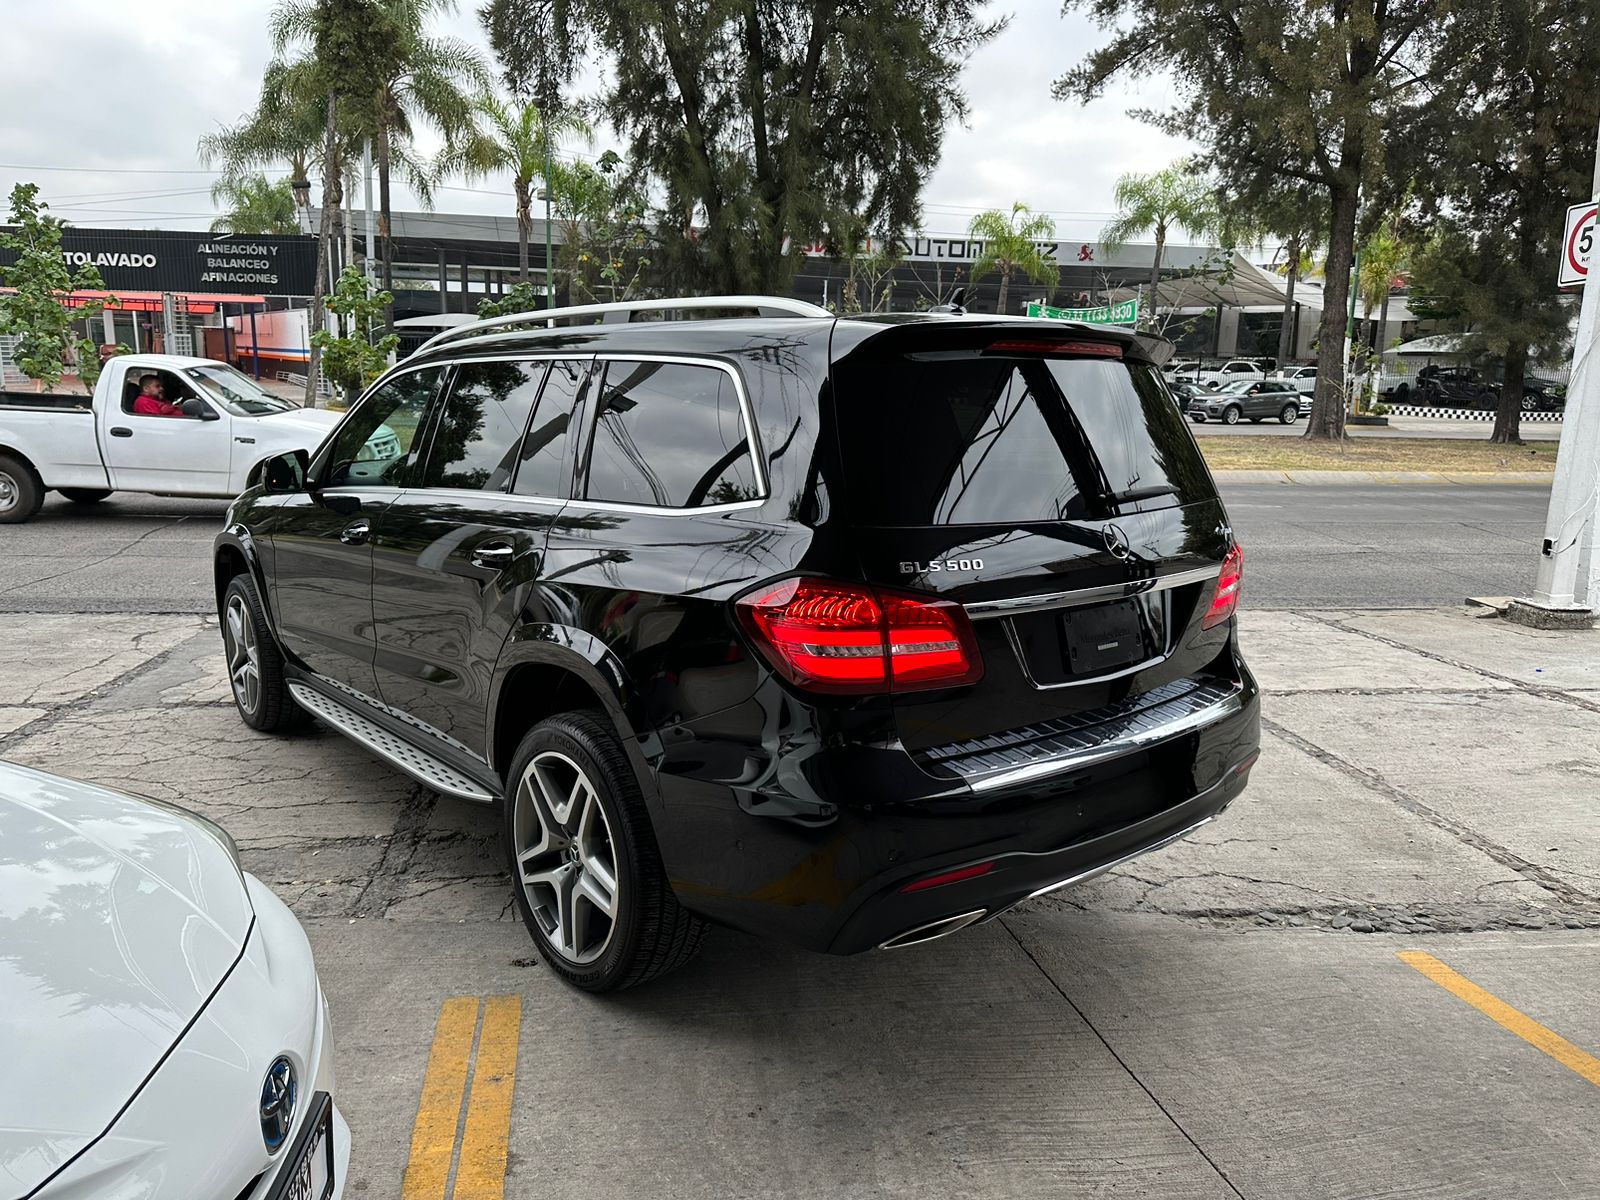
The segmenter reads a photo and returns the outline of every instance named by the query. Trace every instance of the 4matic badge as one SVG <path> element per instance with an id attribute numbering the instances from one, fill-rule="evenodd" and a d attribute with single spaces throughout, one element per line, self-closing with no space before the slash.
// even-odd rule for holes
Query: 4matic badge
<path id="1" fill-rule="evenodd" d="M 983 559 L 965 559 L 937 560 L 927 562 L 915 561 L 902 561 L 898 563 L 900 573 L 908 575 L 928 574 L 944 571 L 957 572 L 966 572 L 981 571 L 984 566 Z"/>

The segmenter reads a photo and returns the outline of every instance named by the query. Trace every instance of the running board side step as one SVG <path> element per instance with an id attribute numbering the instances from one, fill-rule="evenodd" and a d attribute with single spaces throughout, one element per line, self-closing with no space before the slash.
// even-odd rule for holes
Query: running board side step
<path id="1" fill-rule="evenodd" d="M 301 682 L 291 680 L 288 686 L 294 699 L 301 707 L 402 772 L 429 787 L 444 794 L 479 803 L 493 803 L 497 798 L 476 781 L 434 756 L 420 749 L 349 707 Z"/>

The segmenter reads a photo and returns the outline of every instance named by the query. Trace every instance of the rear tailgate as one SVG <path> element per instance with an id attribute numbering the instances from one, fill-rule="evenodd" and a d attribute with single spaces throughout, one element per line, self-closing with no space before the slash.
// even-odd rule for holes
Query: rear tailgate
<path id="1" fill-rule="evenodd" d="M 1228 624 L 1203 628 L 1232 537 L 1224 509 L 1191 434 L 1156 372 L 1126 335 L 1050 325 L 932 322 L 897 327 L 862 341 L 833 364 L 833 382 L 848 518 L 864 579 L 875 586 L 933 595 L 966 608 L 984 664 L 981 681 L 956 688 L 895 694 L 897 730 L 908 749 L 937 756 L 957 746 L 1099 710 L 1180 694 L 1185 681 L 1227 671 Z"/>

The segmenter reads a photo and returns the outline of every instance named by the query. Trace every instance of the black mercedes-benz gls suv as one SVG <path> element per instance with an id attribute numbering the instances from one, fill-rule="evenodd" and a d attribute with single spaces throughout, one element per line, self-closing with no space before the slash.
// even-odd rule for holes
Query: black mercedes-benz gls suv
<path id="1" fill-rule="evenodd" d="M 216 591 L 234 697 L 248 725 L 282 731 L 313 715 L 440 793 L 500 806 L 517 904 L 544 958 L 571 983 L 594 991 L 634 985 L 688 958 L 709 920 L 834 954 L 927 942 L 1175 840 L 1218 815 L 1241 791 L 1258 752 L 1258 688 L 1240 656 L 1235 620 L 1242 556 L 1211 478 L 1157 368 L 1166 344 L 1117 329 L 1020 319 L 934 314 L 840 318 L 796 301 L 732 298 L 569 310 L 484 323 L 444 333 L 371 387 L 319 450 L 266 461 L 215 541 Z"/>

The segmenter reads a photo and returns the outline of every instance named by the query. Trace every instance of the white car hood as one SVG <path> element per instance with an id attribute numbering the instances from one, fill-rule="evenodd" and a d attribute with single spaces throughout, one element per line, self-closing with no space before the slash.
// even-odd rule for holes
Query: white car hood
<path id="1" fill-rule="evenodd" d="M 106 1130 L 184 1032 L 239 959 L 254 915 L 243 880 L 228 848 L 188 815 L 117 793 L 0 762 L 0 1055 L 5 1082 L 0 1088 L 0 1196 L 26 1195 Z"/>
<path id="2" fill-rule="evenodd" d="M 314 451 L 337 424 L 343 419 L 344 413 L 325 409 L 303 409 L 255 418 L 258 440 L 293 449 L 304 448 Z"/>

